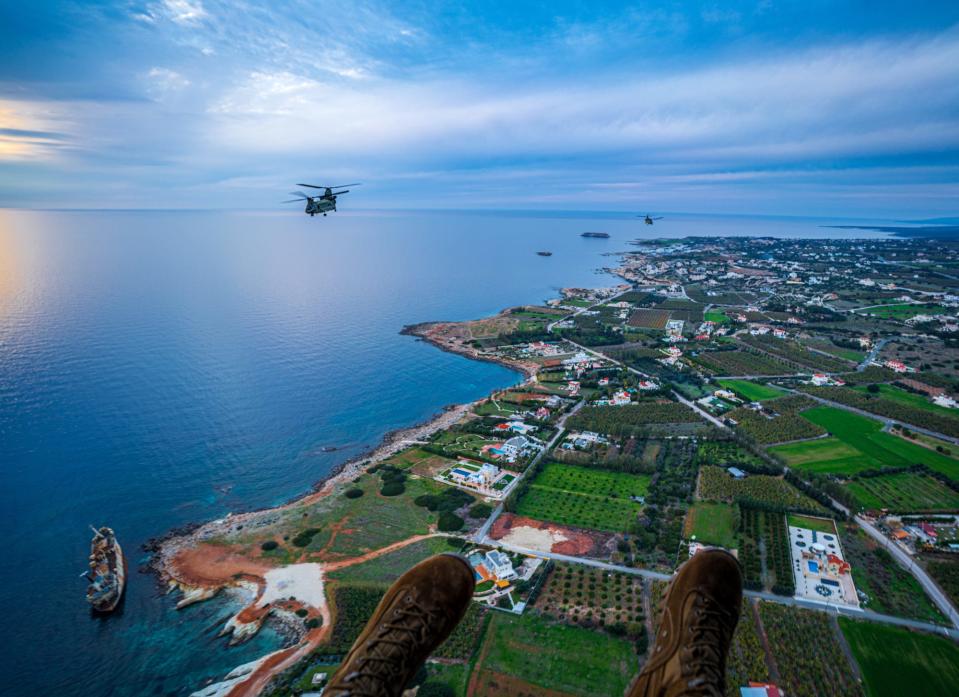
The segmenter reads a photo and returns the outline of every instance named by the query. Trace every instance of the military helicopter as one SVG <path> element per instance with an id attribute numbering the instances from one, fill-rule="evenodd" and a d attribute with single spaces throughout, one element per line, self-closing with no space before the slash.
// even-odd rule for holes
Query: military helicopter
<path id="1" fill-rule="evenodd" d="M 328 211 L 336 212 L 336 201 L 338 196 L 349 192 L 345 187 L 361 185 L 357 183 L 335 186 L 321 186 L 299 183 L 298 186 L 325 190 L 322 195 L 311 196 L 301 191 L 290 192 L 290 195 L 297 197 L 282 203 L 290 203 L 300 201 L 306 201 L 305 212 L 312 217 L 319 213 L 326 217 Z M 334 191 L 334 189 L 345 189 L 338 191 Z"/>
<path id="2" fill-rule="evenodd" d="M 646 214 L 644 220 L 645 225 L 653 225 L 655 220 L 659 220 L 663 219 L 663 216 L 653 218 L 648 214 Z M 640 215 L 636 217 L 641 217 Z"/>

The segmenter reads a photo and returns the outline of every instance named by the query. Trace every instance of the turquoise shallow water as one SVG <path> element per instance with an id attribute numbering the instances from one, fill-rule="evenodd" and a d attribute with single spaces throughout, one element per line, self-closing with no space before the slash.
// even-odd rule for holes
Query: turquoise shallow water
<path id="1" fill-rule="evenodd" d="M 823 236 L 817 221 L 735 218 L 674 217 L 650 229 L 625 216 L 564 216 L 439 213 L 341 214 L 320 220 L 294 214 L 186 212 L 0 212 L 0 504 L 6 536 L 7 577 L 0 594 L 5 625 L 0 693 L 14 695 L 181 695 L 278 646 L 282 640 L 268 628 L 247 645 L 230 648 L 215 634 L 239 601 L 224 598 L 175 612 L 172 598 L 159 596 L 153 575 L 137 573 L 142 542 L 177 525 L 221 516 L 227 512 L 275 504 L 305 491 L 338 463 L 377 443 L 388 430 L 424 420 L 446 404 L 472 400 L 520 378 L 498 365 L 468 361 L 397 333 L 406 324 L 437 319 L 468 319 L 555 296 L 559 286 L 613 284 L 594 270 L 613 261 L 601 254 L 627 248 L 626 241 L 638 235 L 759 234 Z M 127 551 L 131 573 L 123 609 L 108 618 L 92 618 L 83 601 L 83 571 L 89 543 L 88 523 L 113 525 Z M 610 240 L 587 240 L 578 236 L 584 230 L 608 230 Z M 549 259 L 534 255 L 543 249 L 555 252 Z"/>

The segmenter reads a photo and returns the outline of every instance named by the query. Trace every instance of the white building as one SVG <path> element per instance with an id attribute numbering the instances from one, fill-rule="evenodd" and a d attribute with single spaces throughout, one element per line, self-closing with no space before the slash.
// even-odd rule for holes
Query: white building
<path id="1" fill-rule="evenodd" d="M 487 567 L 498 579 L 505 580 L 516 578 L 516 573 L 508 556 L 497 550 L 490 550 L 485 556 Z"/>

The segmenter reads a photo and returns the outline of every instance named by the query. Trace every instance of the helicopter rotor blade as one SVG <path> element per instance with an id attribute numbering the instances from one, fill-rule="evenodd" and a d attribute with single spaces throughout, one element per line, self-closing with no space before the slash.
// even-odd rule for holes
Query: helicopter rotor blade
<path id="1" fill-rule="evenodd" d="M 327 187 L 314 185 L 299 183 L 295 185 L 311 188 L 318 189 L 325 189 L 329 187 Z"/>
<path id="2" fill-rule="evenodd" d="M 349 183 L 351 184 L 342 185 L 338 185 L 329 187 L 329 188 L 334 189 L 340 189 L 342 188 L 361 185 L 361 183 Z"/>

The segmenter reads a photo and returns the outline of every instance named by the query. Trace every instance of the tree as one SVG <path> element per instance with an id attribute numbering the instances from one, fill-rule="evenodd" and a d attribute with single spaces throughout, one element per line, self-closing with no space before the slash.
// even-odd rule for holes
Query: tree
<path id="1" fill-rule="evenodd" d="M 464 523 L 463 519 L 451 511 L 442 511 L 439 516 L 438 521 L 438 530 L 445 532 L 453 532 L 459 530 L 463 527 Z"/>
<path id="2" fill-rule="evenodd" d="M 380 493 L 384 496 L 396 496 L 405 492 L 405 486 L 402 481 L 387 481 L 382 487 Z"/>

